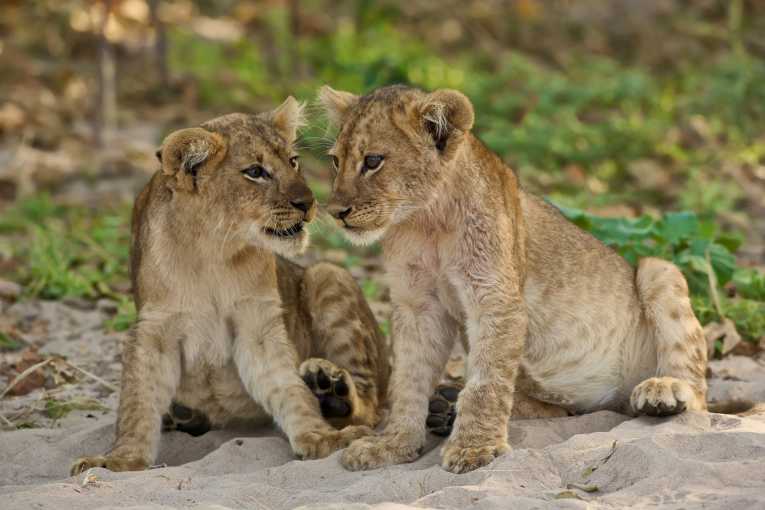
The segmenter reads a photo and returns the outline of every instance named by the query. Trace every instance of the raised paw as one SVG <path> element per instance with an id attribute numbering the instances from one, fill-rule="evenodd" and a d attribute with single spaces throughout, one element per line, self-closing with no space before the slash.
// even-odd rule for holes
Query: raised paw
<path id="1" fill-rule="evenodd" d="M 693 391 L 687 382 L 671 377 L 655 377 L 646 380 L 637 385 L 633 390 L 630 399 L 630 403 L 634 413 L 651 416 L 667 416 L 681 413 L 694 403 L 696 398 Z"/>
<path id="2" fill-rule="evenodd" d="M 497 457 L 509 451 L 510 447 L 506 442 L 501 441 L 497 441 L 490 444 L 479 446 L 464 446 L 455 441 L 450 440 L 444 446 L 441 451 L 442 455 L 442 467 L 446 470 L 457 474 L 469 472 L 489 464 Z"/>
<path id="3" fill-rule="evenodd" d="M 354 442 L 342 453 L 340 461 L 345 468 L 354 471 L 375 469 L 390 465 L 414 461 L 421 454 L 422 441 L 418 441 L 406 434 L 382 434 L 382 435 L 366 437 Z"/>
<path id="4" fill-rule="evenodd" d="M 193 436 L 199 436 L 204 434 L 211 429 L 211 424 L 207 416 L 200 412 L 173 401 L 168 413 L 162 416 L 162 427 L 164 431 L 177 430 L 188 433 Z"/>
<path id="5" fill-rule="evenodd" d="M 429 412 L 426 423 L 429 432 L 439 436 L 446 437 L 450 435 L 456 416 L 456 404 L 459 393 L 463 387 L 456 385 L 452 385 L 442 384 L 437 387 L 433 395 L 430 399 L 428 408 Z"/>
<path id="6" fill-rule="evenodd" d="M 76 460 L 72 465 L 70 469 L 70 475 L 74 476 L 94 467 L 99 467 L 108 469 L 112 471 L 137 471 L 149 468 L 149 462 L 138 457 L 126 457 L 107 455 L 98 456 L 83 457 Z"/>
<path id="7" fill-rule="evenodd" d="M 340 430 L 329 428 L 318 430 L 309 431 L 298 435 L 291 441 L 294 453 L 301 459 L 316 459 L 325 457 L 337 450 L 347 447 L 354 440 L 373 434 L 373 431 L 367 426 L 348 426 Z"/>
<path id="8" fill-rule="evenodd" d="M 326 359 L 316 358 L 310 358 L 302 363 L 299 370 L 301 376 L 308 387 L 316 396 L 319 401 L 322 414 L 325 418 L 344 418 L 350 416 L 353 412 L 353 401 L 352 397 L 353 381 L 347 372 Z"/>

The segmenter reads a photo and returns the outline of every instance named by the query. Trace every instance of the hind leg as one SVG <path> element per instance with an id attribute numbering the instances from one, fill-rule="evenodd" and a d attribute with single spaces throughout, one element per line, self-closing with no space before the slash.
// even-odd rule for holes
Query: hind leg
<path id="1" fill-rule="evenodd" d="M 300 374 L 319 400 L 323 415 L 333 425 L 340 428 L 350 424 L 374 427 L 380 420 L 381 401 L 386 391 L 389 367 L 388 355 L 385 340 L 369 307 L 359 287 L 348 272 L 334 265 L 323 263 L 308 268 L 304 277 L 302 294 L 305 308 L 311 317 L 313 343 L 312 358 L 305 360 L 300 367 Z"/>
<path id="2" fill-rule="evenodd" d="M 686 280 L 676 266 L 660 259 L 647 258 L 640 261 L 636 276 L 639 295 L 649 330 L 649 336 L 654 339 L 656 350 L 656 376 L 643 381 L 633 389 L 630 399 L 631 412 L 655 416 L 663 416 L 676 414 L 685 410 L 706 410 L 706 375 L 707 359 L 706 344 L 702 329 L 691 308 Z"/>

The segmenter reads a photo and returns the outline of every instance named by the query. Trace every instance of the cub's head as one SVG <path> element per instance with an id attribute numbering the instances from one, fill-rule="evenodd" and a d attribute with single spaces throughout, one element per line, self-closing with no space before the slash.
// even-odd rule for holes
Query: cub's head
<path id="1" fill-rule="evenodd" d="M 302 107 L 294 98 L 290 97 L 274 111 L 255 115 L 236 113 L 223 116 L 204 123 L 197 127 L 179 130 L 168 136 L 157 153 L 167 185 L 172 191 L 175 199 L 194 214 L 195 228 L 222 243 L 255 244 L 288 255 L 302 251 L 308 243 L 308 235 L 303 225 L 316 215 L 315 200 L 301 173 L 297 155 L 293 147 L 298 128 L 303 124 Z"/>
<path id="2" fill-rule="evenodd" d="M 336 143 L 329 153 L 333 160 L 335 171 L 332 196 L 327 209 L 338 221 L 351 241 L 361 244 L 371 243 L 383 236 L 387 228 L 404 220 L 413 212 L 426 205 L 436 195 L 444 179 L 455 169 L 453 164 L 473 124 L 474 116 L 472 104 L 462 93 L 454 90 L 440 90 L 430 93 L 402 86 L 391 86 L 379 89 L 365 96 L 358 96 L 324 86 L 318 93 L 331 121 L 339 128 Z"/>

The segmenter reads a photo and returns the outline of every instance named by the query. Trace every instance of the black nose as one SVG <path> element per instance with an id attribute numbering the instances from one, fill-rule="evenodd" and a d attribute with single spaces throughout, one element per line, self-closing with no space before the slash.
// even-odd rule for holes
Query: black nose
<path id="1" fill-rule="evenodd" d="M 327 211 L 335 218 L 342 221 L 350 214 L 352 210 L 352 206 L 348 206 L 342 201 L 331 201 L 327 207 Z"/>
<path id="2" fill-rule="evenodd" d="M 350 213 L 352 209 L 351 207 L 347 207 L 347 208 L 336 211 L 335 214 L 336 218 L 340 220 L 344 220 Z"/>
<path id="3" fill-rule="evenodd" d="M 299 199 L 290 201 L 291 205 L 297 209 L 306 214 L 313 204 L 314 201 L 313 198 L 301 198 Z"/>

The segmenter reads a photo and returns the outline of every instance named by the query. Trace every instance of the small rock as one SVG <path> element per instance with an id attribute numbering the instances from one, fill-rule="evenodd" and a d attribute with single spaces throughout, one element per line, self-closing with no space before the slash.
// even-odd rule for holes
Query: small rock
<path id="1" fill-rule="evenodd" d="M 19 284 L 6 280 L 0 279 L 0 298 L 8 300 L 15 300 L 21 295 L 22 288 Z"/>
<path id="2" fill-rule="evenodd" d="M 116 314 L 118 310 L 118 305 L 115 301 L 108 299 L 103 298 L 98 300 L 96 304 L 96 308 L 100 311 L 107 314 Z"/>
<path id="3" fill-rule="evenodd" d="M 62 300 L 62 303 L 68 306 L 77 310 L 86 311 L 95 309 L 95 303 L 89 300 L 83 298 L 73 297 L 67 297 Z"/>

